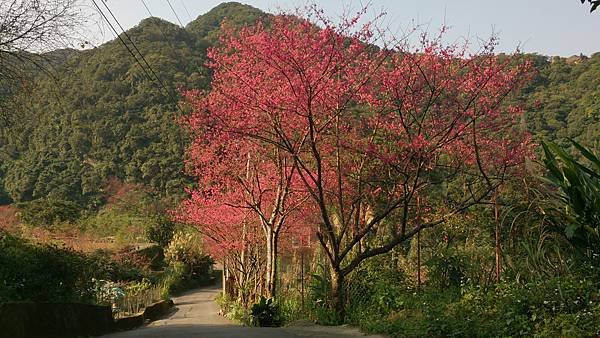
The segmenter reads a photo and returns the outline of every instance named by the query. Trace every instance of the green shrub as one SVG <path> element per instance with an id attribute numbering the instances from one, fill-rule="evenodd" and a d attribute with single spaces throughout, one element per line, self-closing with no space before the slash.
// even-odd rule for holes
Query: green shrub
<path id="1" fill-rule="evenodd" d="M 153 245 L 137 251 L 134 254 L 144 260 L 148 267 L 153 270 L 160 270 L 164 269 L 165 265 L 164 256 L 164 252 L 163 248 L 157 245 Z"/>
<path id="2" fill-rule="evenodd" d="M 506 280 L 497 284 L 477 283 L 463 279 L 461 283 L 446 283 L 450 280 L 441 275 L 430 280 L 430 274 L 420 289 L 415 287 L 409 279 L 390 262 L 389 256 L 382 256 L 362 266 L 348 278 L 347 292 L 346 321 L 370 332 L 387 334 L 394 337 L 503 337 L 526 336 L 549 337 L 594 337 L 600 335 L 600 281 L 596 266 L 587 264 L 588 273 L 532 279 L 523 282 Z M 323 322 L 335 320 L 335 313 L 326 305 L 311 308 L 314 317 Z M 314 286 L 310 292 L 325 297 L 328 289 L 322 285 L 327 279 L 319 278 L 313 280 Z M 460 262 L 455 262 L 455 266 L 462 266 Z"/>
<path id="3" fill-rule="evenodd" d="M 583 161 L 578 161 L 572 156 L 552 142 L 542 142 L 545 155 L 544 163 L 549 173 L 550 182 L 559 189 L 559 193 L 554 196 L 556 200 L 556 212 L 561 215 L 566 226 L 564 230 L 566 235 L 575 244 L 596 253 L 600 239 L 600 159 L 594 154 L 592 150 L 584 147 L 575 141 L 570 140 L 574 147 L 579 151 L 580 155 L 590 163 L 587 167 Z"/>
<path id="4" fill-rule="evenodd" d="M 256 326 L 265 327 L 276 327 L 280 326 L 282 322 L 280 314 L 279 306 L 274 302 L 272 298 L 267 299 L 261 296 L 259 302 L 254 304 L 253 305 L 250 310 L 250 316 L 252 325 Z"/>
<path id="5" fill-rule="evenodd" d="M 302 302 L 301 297 L 297 293 L 293 294 L 283 294 L 280 292 L 277 297 L 277 301 L 279 306 L 280 312 L 280 316 L 283 323 L 287 323 L 292 322 L 296 320 L 304 319 L 307 314 L 305 310 L 302 306 Z"/>
<path id="6" fill-rule="evenodd" d="M 188 232 L 181 231 L 176 233 L 166 249 L 164 253 L 165 257 L 165 262 L 170 266 L 172 270 L 183 275 L 185 279 L 205 284 L 209 282 L 212 274 L 212 268 L 214 261 L 204 251 L 202 245 L 202 240 L 200 236 L 197 232 L 188 231 Z"/>
<path id="7" fill-rule="evenodd" d="M 95 278 L 116 281 L 140 281 L 145 277 L 149 276 L 150 272 L 142 267 L 130 261 L 122 260 L 117 254 L 116 258 L 113 253 L 103 250 L 99 250 L 92 253 L 85 255 L 86 263 L 90 270 L 90 274 Z"/>
<path id="8" fill-rule="evenodd" d="M 153 218 L 151 222 L 146 225 L 145 232 L 147 238 L 150 242 L 157 243 L 161 248 L 166 248 L 171 241 L 174 235 L 177 228 L 176 224 L 167 217 L 161 215 Z"/>
<path id="9" fill-rule="evenodd" d="M 456 287 L 459 286 L 465 277 L 464 268 L 465 263 L 461 256 L 451 253 L 432 257 L 425 263 L 428 268 L 428 282 L 440 288 Z"/>
<path id="10" fill-rule="evenodd" d="M 406 281 L 406 277 L 402 272 L 386 263 L 385 258 L 376 257 L 371 263 L 363 265 L 348 279 L 347 296 L 348 302 L 346 320 L 355 324 L 362 324 L 366 318 L 381 318 L 401 308 L 406 302 L 405 294 L 411 291 L 412 285 Z M 327 315 L 326 311 L 320 315 Z"/>
<path id="11" fill-rule="evenodd" d="M 65 200 L 46 198 L 17 204 L 19 211 L 19 217 L 22 222 L 36 226 L 48 226 L 58 222 L 74 222 L 81 216 L 82 209 L 79 205 L 73 202 Z"/>
<path id="12" fill-rule="evenodd" d="M 246 308 L 239 302 L 235 300 L 230 298 L 227 294 L 220 293 L 216 296 L 215 301 L 219 306 L 223 315 L 232 320 L 246 325 L 252 325 L 250 314 L 247 308 Z"/>
<path id="13" fill-rule="evenodd" d="M 514 283 L 501 283 L 486 289 L 480 286 L 468 286 L 461 288 L 438 289 L 430 287 L 418 292 L 406 292 L 399 297 L 403 300 L 396 309 L 385 315 L 371 309 L 363 312 L 363 317 L 357 322 L 361 327 L 369 331 L 389 334 L 395 337 L 447 336 L 452 337 L 500 337 L 531 336 L 546 337 L 555 336 L 592 337 L 600 335 L 600 294 L 597 280 L 590 279 L 553 278 L 524 284 Z"/>
<path id="14" fill-rule="evenodd" d="M 50 245 L 35 244 L 8 234 L 0 232 L 0 287 L 0 302 L 17 301 L 62 302 L 94 302 L 96 298 L 95 292 L 96 280 L 113 281 L 140 281 L 147 276 L 147 272 L 136 267 L 124 265 L 113 260 L 110 253 L 103 251 L 86 254 L 68 249 L 60 248 Z"/>
<path id="15" fill-rule="evenodd" d="M 168 293 L 171 294 L 188 289 L 189 284 L 186 278 L 187 276 L 185 269 L 182 263 L 172 264 L 166 267 L 162 276 L 162 282 L 165 286 Z"/>
<path id="16" fill-rule="evenodd" d="M 95 269 L 90 265 L 86 256 L 72 250 L 58 248 L 48 245 L 35 245 L 24 240 L 4 233 L 0 233 L 0 284 L 0 302 L 13 301 L 26 301 L 31 300 L 43 302 L 76 301 L 91 301 L 91 295 L 88 288 Z"/>
<path id="17" fill-rule="evenodd" d="M 84 217 L 78 220 L 78 224 L 79 228 L 89 234 L 99 237 L 112 237 L 119 243 L 131 243 L 145 241 L 143 230 L 144 226 L 148 221 L 146 217 L 130 211 L 115 207 L 110 207 L 101 210 L 95 214 Z"/>
<path id="18" fill-rule="evenodd" d="M 332 292 L 330 276 L 329 272 L 323 265 L 319 264 L 317 270 L 311 277 L 308 287 L 308 309 L 312 315 L 311 317 L 318 323 L 324 325 L 336 325 L 340 324 L 340 317 L 334 309 L 331 297 Z"/>

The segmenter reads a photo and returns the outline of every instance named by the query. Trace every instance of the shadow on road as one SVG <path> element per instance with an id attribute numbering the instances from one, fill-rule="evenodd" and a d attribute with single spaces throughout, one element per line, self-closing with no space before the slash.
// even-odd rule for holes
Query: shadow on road
<path id="1" fill-rule="evenodd" d="M 150 326 L 135 330 L 113 334 L 106 337 L 125 337 L 129 338 L 146 337 L 150 338 L 187 337 L 228 338 L 250 338 L 254 337 L 261 338 L 282 338 L 301 337 L 303 336 L 287 332 L 283 329 L 279 328 L 257 328 L 245 327 L 232 324 L 228 325 L 185 324 L 183 325 Z M 331 337 L 328 335 L 319 336 L 317 335 L 309 335 L 312 337 Z"/>

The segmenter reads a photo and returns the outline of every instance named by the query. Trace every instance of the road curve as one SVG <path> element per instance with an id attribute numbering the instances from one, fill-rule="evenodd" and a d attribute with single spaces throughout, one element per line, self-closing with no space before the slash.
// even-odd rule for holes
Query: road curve
<path id="1" fill-rule="evenodd" d="M 218 314 L 219 309 L 213 298 L 221 291 L 220 285 L 216 285 L 191 291 L 173 299 L 175 306 L 174 310 L 162 319 L 137 329 L 110 334 L 102 337 L 111 338 L 139 338 L 144 337 L 169 338 L 174 337 L 241 338 L 282 338 L 305 337 L 366 337 L 357 330 L 345 326 L 335 327 L 327 327 L 314 325 L 300 326 L 291 326 L 280 328 L 265 328 L 247 327 L 239 325 Z"/>

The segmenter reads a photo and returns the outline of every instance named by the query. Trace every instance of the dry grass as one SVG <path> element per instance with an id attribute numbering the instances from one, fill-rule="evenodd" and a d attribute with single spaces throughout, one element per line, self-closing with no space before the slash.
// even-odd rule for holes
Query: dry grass
<path id="1" fill-rule="evenodd" d="M 16 207 L 9 205 L 0 205 L 0 229 L 13 233 L 19 229 L 20 223 L 16 215 L 17 211 Z"/>
<path id="2" fill-rule="evenodd" d="M 64 248 L 72 249 L 86 253 L 90 253 L 98 250 L 117 251 L 127 246 L 131 246 L 133 243 L 124 243 L 116 241 L 114 237 L 106 237 L 102 238 L 75 230 L 59 230 L 53 229 L 52 231 L 41 227 L 32 227 L 20 226 L 19 232 L 21 237 L 27 238 L 36 243 L 43 244 L 49 244 Z M 140 244 L 141 247 L 146 244 Z"/>
<path id="3" fill-rule="evenodd" d="M 28 239 L 35 243 L 44 244 L 49 244 L 88 253 L 100 250 L 106 250 L 115 252 L 129 246 L 140 248 L 146 247 L 149 243 L 136 243 L 144 240 L 144 232 L 139 223 L 132 224 L 128 218 L 119 219 L 120 214 L 116 213 L 116 220 L 125 223 L 117 226 L 114 233 L 110 231 L 96 234 L 93 230 L 83 229 L 81 224 L 65 223 L 56 223 L 50 227 L 32 226 L 21 223 L 17 215 L 18 209 L 13 205 L 0 205 L 0 229 L 16 236 Z M 105 208 L 109 209 L 123 203 L 124 200 L 137 199 L 145 192 L 135 185 L 123 183 L 113 178 L 107 185 L 109 202 Z M 100 217 L 97 225 L 101 228 L 109 228 L 116 225 L 105 226 L 104 221 L 110 222 L 112 215 L 106 221 Z M 120 233 L 116 233 L 120 230 L 129 236 L 125 237 Z M 132 204 L 127 201 L 127 205 Z"/>

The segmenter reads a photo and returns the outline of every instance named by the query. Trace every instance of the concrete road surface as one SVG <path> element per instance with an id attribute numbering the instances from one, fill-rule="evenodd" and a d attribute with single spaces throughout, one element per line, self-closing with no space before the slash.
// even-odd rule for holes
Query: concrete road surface
<path id="1" fill-rule="evenodd" d="M 281 328 L 266 328 L 244 327 L 218 315 L 219 308 L 213 299 L 222 289 L 217 285 L 188 292 L 173 299 L 175 306 L 174 310 L 163 318 L 138 329 L 111 334 L 102 337 L 121 338 L 156 337 L 156 338 L 187 337 L 228 338 L 251 338 L 255 337 L 266 338 L 320 337 L 326 338 L 332 337 L 366 337 L 356 329 L 345 326 L 327 327 L 309 324 L 289 326 Z M 378 336 L 367 336 L 373 338 Z"/>

